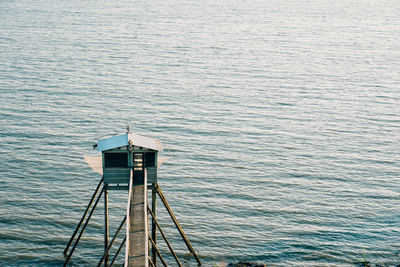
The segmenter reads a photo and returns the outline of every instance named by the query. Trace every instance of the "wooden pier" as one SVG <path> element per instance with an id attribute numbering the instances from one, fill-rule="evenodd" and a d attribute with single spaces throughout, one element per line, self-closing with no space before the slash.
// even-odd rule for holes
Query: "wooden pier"
<path id="1" fill-rule="evenodd" d="M 147 205 L 147 173 L 144 174 L 144 184 L 134 185 L 133 180 L 133 171 L 131 171 L 131 185 L 129 191 L 128 203 L 127 207 L 126 248 L 125 266 L 130 267 L 148 267 L 148 257 L 149 253 L 148 246 L 148 230 Z"/>
<path id="2" fill-rule="evenodd" d="M 102 169 L 100 173 L 103 175 L 64 251 L 66 259 L 63 266 L 67 266 L 102 196 L 104 197 L 104 253 L 96 266 L 112 267 L 125 244 L 125 258 L 123 262 L 125 267 L 156 267 L 159 259 L 163 267 L 168 265 L 157 246 L 158 238 L 158 232 L 167 246 L 176 263 L 174 266 L 182 266 L 165 233 L 162 229 L 157 219 L 157 196 L 160 198 L 188 249 L 200 266 L 201 262 L 168 203 L 157 182 L 157 169 L 160 164 L 158 160 L 158 151 L 161 151 L 161 142 L 129 133 L 127 134 L 100 140 L 98 150 L 102 152 Z M 108 207 L 108 190 L 125 190 L 128 189 L 128 197 L 126 214 L 110 241 L 109 236 Z M 124 224 L 126 228 L 126 233 L 112 258 L 110 252 L 116 239 L 120 238 Z M 151 208 L 148 199 L 148 189 L 151 190 Z"/>

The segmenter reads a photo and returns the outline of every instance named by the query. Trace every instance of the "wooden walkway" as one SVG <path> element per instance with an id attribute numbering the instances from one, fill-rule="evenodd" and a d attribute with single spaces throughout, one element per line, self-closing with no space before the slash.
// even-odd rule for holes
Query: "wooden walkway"
<path id="1" fill-rule="evenodd" d="M 160 198 L 181 236 L 191 254 L 193 255 L 200 266 L 201 262 L 190 243 L 187 237 L 164 196 L 160 187 L 156 184 L 152 184 L 152 207 L 148 206 L 148 198 L 147 171 L 144 169 L 144 179 L 138 184 L 133 182 L 133 168 L 130 172 L 129 194 L 127 203 L 126 214 L 119 227 L 112 238 L 111 242 L 108 241 L 108 213 L 107 186 L 103 184 L 103 178 L 99 183 L 82 217 L 70 239 L 64 251 L 65 259 L 64 267 L 68 265 L 72 255 L 76 248 L 91 218 L 98 203 L 103 195 L 105 200 L 105 243 L 104 254 L 96 266 L 112 266 L 123 247 L 125 244 L 125 258 L 124 267 L 142 267 L 157 266 L 157 255 L 163 266 L 168 266 L 157 247 L 157 231 L 161 234 L 176 262 L 176 266 L 183 267 L 156 218 L 156 196 L 157 194 Z M 109 253 L 114 242 L 124 225 L 126 226 L 126 235 L 111 261 Z M 152 221 L 152 231 L 150 236 L 149 232 L 149 221 L 148 214 L 150 214 Z M 152 254 L 149 253 L 149 241 L 152 245 Z M 73 245 L 69 253 L 68 252 L 71 245 Z"/>
<path id="2" fill-rule="evenodd" d="M 130 267 L 148 267 L 148 257 L 149 253 L 148 246 L 148 229 L 147 206 L 147 176 L 145 171 L 144 180 L 144 185 L 133 185 L 133 171 L 131 171 L 131 179 L 127 209 L 127 218 L 126 249 L 125 266 Z"/>

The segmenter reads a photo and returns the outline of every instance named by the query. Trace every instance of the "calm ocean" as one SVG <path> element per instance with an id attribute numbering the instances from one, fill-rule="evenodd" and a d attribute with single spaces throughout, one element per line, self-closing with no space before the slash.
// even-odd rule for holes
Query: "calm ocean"
<path id="1" fill-rule="evenodd" d="M 64 261 L 63 251 L 101 176 L 86 166 L 83 155 L 97 155 L 92 146 L 100 138 L 124 132 L 128 123 L 136 133 L 162 140 L 165 149 L 162 155 L 169 160 L 159 169 L 159 184 L 205 266 L 223 266 L 241 261 L 264 263 L 279 266 L 355 266 L 365 259 L 375 265 L 395 266 L 400 263 L 400 6 L 399 0 L 300 0 L 152 1 L 0 0 L 0 266 L 60 266 Z M 73 256 L 71 266 L 95 266 L 102 254 L 102 203 Z M 196 266 L 161 206 L 159 220 L 185 266 Z M 126 203 L 126 191 L 110 193 L 111 234 L 115 230 L 123 216 Z M 173 259 L 164 245 L 161 249 L 173 267 Z"/>

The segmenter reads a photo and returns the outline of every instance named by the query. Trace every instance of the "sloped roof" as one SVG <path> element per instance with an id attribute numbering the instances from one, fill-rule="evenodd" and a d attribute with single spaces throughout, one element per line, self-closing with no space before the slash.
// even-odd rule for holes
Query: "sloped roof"
<path id="1" fill-rule="evenodd" d="M 141 147 L 158 151 L 162 151 L 162 144 L 159 140 L 143 136 L 136 134 L 131 133 L 129 134 L 125 134 L 111 137 L 99 140 L 97 144 L 97 151 L 103 151 L 125 146 L 132 144 L 132 145 Z"/>

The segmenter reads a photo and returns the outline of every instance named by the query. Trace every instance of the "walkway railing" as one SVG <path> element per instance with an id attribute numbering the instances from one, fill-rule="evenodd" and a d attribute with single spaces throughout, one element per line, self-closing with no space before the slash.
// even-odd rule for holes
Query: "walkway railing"
<path id="1" fill-rule="evenodd" d="M 116 231 L 113 237 L 106 247 L 102 256 L 97 265 L 99 267 L 103 265 L 107 267 L 113 266 L 124 245 L 126 246 L 125 255 L 125 267 L 151 266 L 156 267 L 158 257 L 163 266 L 167 266 L 166 262 L 157 246 L 157 236 L 156 229 L 158 229 L 175 261 L 177 266 L 181 267 L 182 265 L 178 257 L 156 217 L 155 209 L 152 210 L 147 201 L 147 188 L 146 171 L 144 185 L 133 185 L 133 170 L 131 170 L 128 200 L 126 214 Z M 99 183 L 82 217 L 68 243 L 64 251 L 66 258 L 64 266 L 67 266 L 88 224 L 101 197 L 106 188 L 103 185 L 103 178 Z M 165 207 L 181 236 L 189 251 L 194 257 L 200 266 L 201 262 L 173 212 L 158 184 L 153 184 L 153 197 L 152 201 L 154 205 L 157 194 Z M 108 260 L 110 251 L 115 241 L 122 231 L 125 224 L 126 228 L 126 234 L 110 263 Z M 152 235 L 149 234 L 148 215 L 152 217 Z M 150 242 L 152 246 L 152 256 L 151 258 L 148 246 Z M 145 247 L 143 251 L 138 251 L 141 247 Z M 68 254 L 68 251 L 73 243 L 72 249 Z M 135 209 L 135 217 L 132 211 Z"/>

